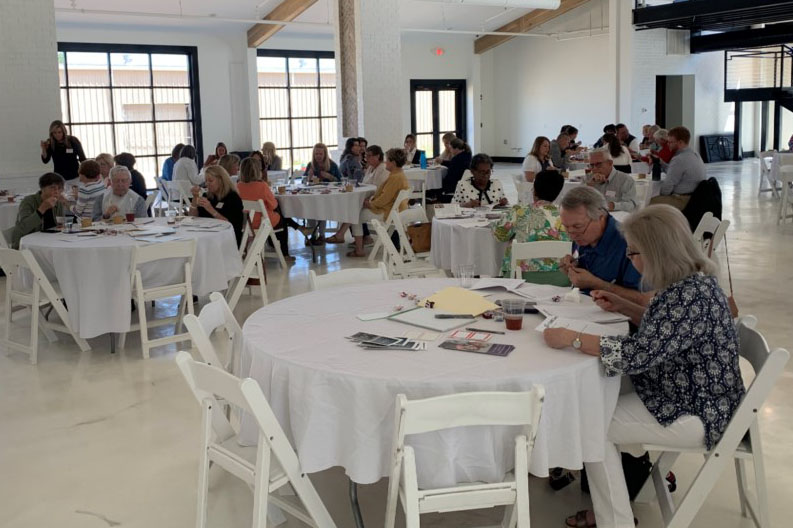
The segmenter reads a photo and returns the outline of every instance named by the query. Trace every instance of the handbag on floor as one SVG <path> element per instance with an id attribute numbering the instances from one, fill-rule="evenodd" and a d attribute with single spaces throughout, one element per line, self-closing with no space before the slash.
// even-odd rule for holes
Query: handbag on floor
<path id="1" fill-rule="evenodd" d="M 431 222 L 421 222 L 408 225 L 406 228 L 406 232 L 412 248 L 415 253 L 421 253 L 430 251 L 431 247 Z"/>

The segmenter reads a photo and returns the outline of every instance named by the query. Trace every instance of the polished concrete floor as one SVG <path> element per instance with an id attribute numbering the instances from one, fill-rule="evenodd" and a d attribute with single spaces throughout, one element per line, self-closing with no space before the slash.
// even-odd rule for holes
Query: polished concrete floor
<path id="1" fill-rule="evenodd" d="M 24 354 L 0 353 L 0 526 L 8 528 L 77 527 L 185 527 L 194 525 L 195 513 L 199 420 L 199 409 L 174 364 L 175 347 L 153 350 L 151 360 L 142 361 L 136 336 L 130 336 L 126 349 L 111 356 L 107 338 L 92 339 L 93 350 L 83 354 L 66 336 L 51 346 L 43 338 L 37 366 L 31 366 Z M 793 302 L 793 224 L 776 226 L 776 201 L 767 193 L 757 197 L 758 169 L 755 159 L 740 163 L 712 164 L 707 170 L 718 179 L 723 189 L 725 216 L 733 222 L 727 236 L 736 298 L 743 314 L 755 314 L 771 347 L 793 348 Z M 766 464 L 772 526 L 784 526 L 793 515 L 793 464 L 789 450 L 793 439 L 793 368 L 789 364 L 760 415 Z M 347 247 L 333 246 L 319 250 L 320 262 L 312 265 L 309 252 L 295 239 L 297 262 L 285 272 L 268 263 L 270 301 L 307 291 L 307 269 L 323 272 L 362 264 L 344 256 Z M 248 488 L 226 474 L 212 471 L 209 525 L 228 528 L 250 526 L 252 501 Z M 578 483 L 554 494 L 543 479 L 531 479 L 532 521 L 535 526 L 563 526 L 563 516 L 588 505 L 588 497 L 579 491 Z M 693 526 L 749 527 L 752 523 L 740 516 L 733 471 L 727 470 L 703 507 Z M 344 471 L 336 468 L 311 476 L 339 527 L 352 526 Z M 426 517 L 424 526 L 475 526 L 495 523 L 501 516 L 500 508 L 472 514 L 439 515 Z M 360 488 L 363 516 L 368 526 L 382 525 L 386 481 Z M 682 457 L 675 468 L 680 486 L 678 500 L 701 459 Z M 662 526 L 657 504 L 635 506 L 641 527 L 653 528 Z M 257 298 L 244 297 L 235 313 L 242 322 L 256 307 Z M 518 168 L 501 165 L 497 173 L 511 197 L 516 195 L 509 174 Z M 18 331 L 24 331 L 25 319 L 20 317 Z M 300 526 L 297 521 L 284 526 Z"/>

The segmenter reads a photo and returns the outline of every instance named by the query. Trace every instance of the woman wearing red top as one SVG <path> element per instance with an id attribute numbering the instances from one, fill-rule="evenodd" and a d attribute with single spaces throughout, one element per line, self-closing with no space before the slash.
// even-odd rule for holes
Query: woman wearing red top
<path id="1" fill-rule="evenodd" d="M 668 164 L 672 158 L 673 154 L 668 145 L 668 131 L 665 129 L 659 129 L 653 134 L 654 144 L 661 148 L 657 149 L 652 149 L 650 155 L 642 158 L 642 161 L 649 163 L 651 162 L 651 158 L 660 158 L 664 165 Z"/>
<path id="2" fill-rule="evenodd" d="M 239 182 L 237 186 L 238 193 L 243 200 L 263 200 L 270 222 L 274 229 L 282 229 L 276 235 L 279 241 L 282 253 L 287 261 L 294 262 L 295 258 L 289 255 L 287 226 L 302 232 L 306 229 L 299 225 L 292 218 L 282 218 L 279 212 L 279 205 L 271 190 L 268 182 L 262 180 L 261 166 L 258 158 L 248 157 L 241 162 L 240 169 Z M 259 229 L 261 221 L 261 214 L 257 213 L 253 220 L 253 230 Z"/>

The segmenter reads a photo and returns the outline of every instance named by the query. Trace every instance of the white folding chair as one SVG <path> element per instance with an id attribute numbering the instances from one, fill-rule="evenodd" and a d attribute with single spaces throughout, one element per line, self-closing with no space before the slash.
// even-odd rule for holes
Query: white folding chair
<path id="1" fill-rule="evenodd" d="M 410 243 L 409 237 L 407 235 L 406 226 L 416 222 L 428 222 L 425 208 L 413 207 L 400 212 L 396 211 L 392 212 L 391 224 L 398 235 L 400 242 L 400 252 L 405 260 L 409 261 L 424 260 L 430 258 L 430 252 L 415 253 Z"/>
<path id="2" fill-rule="evenodd" d="M 512 174 L 513 183 L 515 185 L 518 197 L 518 203 L 521 204 L 533 203 L 533 182 L 526 181 L 524 174 L 520 173 L 521 174 Z"/>
<path id="3" fill-rule="evenodd" d="M 231 283 L 228 289 L 225 297 L 231 310 L 233 311 L 242 294 L 243 290 L 247 287 L 248 281 L 255 271 L 258 280 L 263 306 L 267 304 L 268 298 L 266 287 L 264 267 L 262 260 L 266 240 L 270 237 L 272 230 L 272 226 L 266 214 L 263 214 L 261 221 L 260 226 L 254 236 L 252 243 L 248 246 L 247 253 L 243 262 L 243 270 L 240 276 L 234 279 Z"/>
<path id="4" fill-rule="evenodd" d="M 11 228 L 3 229 L 0 233 L 0 248 L 10 248 L 11 244 L 12 244 L 13 234 L 15 227 L 9 227 Z"/>
<path id="5" fill-rule="evenodd" d="M 387 233 L 391 232 L 393 228 L 392 220 L 393 220 L 392 214 L 396 211 L 398 214 L 400 204 L 411 197 L 411 189 L 404 189 L 400 191 L 389 212 L 385 217 L 385 228 Z M 373 246 L 368 258 L 369 261 L 374 261 L 377 254 L 381 248 L 383 248 L 384 241 L 382 241 L 380 236 L 378 233 L 378 237 Z"/>
<path id="6" fill-rule="evenodd" d="M 409 171 L 405 173 L 411 188 L 409 198 L 420 202 L 423 209 L 426 205 L 426 186 L 428 173 L 425 169 L 421 171 Z"/>
<path id="7" fill-rule="evenodd" d="M 242 331 L 240 326 L 222 294 L 214 291 L 210 296 L 210 302 L 204 305 L 198 316 L 191 314 L 184 316 L 184 322 L 194 346 L 205 363 L 209 365 L 218 367 L 229 372 L 234 372 L 233 368 L 241 355 Z M 215 346 L 212 341 L 212 336 L 216 331 L 222 329 L 225 334 L 224 355 L 228 357 L 223 362 L 219 357 Z"/>
<path id="8" fill-rule="evenodd" d="M 248 212 L 250 222 L 246 222 L 239 250 L 244 251 L 245 246 L 248 238 L 252 235 L 252 231 L 251 227 L 255 214 L 260 214 L 262 218 L 268 218 L 266 209 L 263 200 L 243 200 L 243 209 Z M 268 250 L 265 243 L 264 256 L 272 255 L 278 259 L 282 269 L 286 269 L 287 265 L 283 254 L 280 247 L 280 243 L 277 238 L 276 233 L 281 232 L 284 228 L 276 230 L 271 226 L 269 238 L 274 247 L 273 251 Z"/>
<path id="9" fill-rule="evenodd" d="M 784 373 L 784 368 L 789 358 L 789 352 L 781 348 L 770 351 L 767 343 L 761 334 L 753 328 L 757 318 L 746 316 L 739 319 L 737 325 L 740 347 L 740 355 L 751 364 L 755 377 L 748 386 L 743 399 L 718 443 L 710 450 L 703 448 L 673 448 L 661 445 L 644 445 L 643 450 L 661 452 L 651 474 L 636 500 L 645 502 L 652 498 L 654 487 L 666 528 L 682 528 L 690 526 L 694 518 L 729 462 L 734 460 L 742 514 L 745 518 L 750 515 L 757 528 L 770 528 L 761 441 L 757 418 L 760 410 L 778 378 Z M 677 507 L 672 500 L 665 478 L 678 456 L 683 453 L 704 455 L 705 461 Z M 745 460 L 752 460 L 755 475 L 756 497 L 753 505 L 747 489 Z"/>
<path id="10" fill-rule="evenodd" d="M 758 190 L 758 196 L 764 192 L 771 192 L 774 198 L 778 198 L 779 196 L 777 184 L 773 174 L 772 173 L 772 168 L 773 160 L 776 152 L 775 150 L 761 152 L 759 156 L 760 168 L 760 174 Z"/>
<path id="11" fill-rule="evenodd" d="M 158 196 L 158 192 L 155 191 L 147 195 L 147 197 L 145 201 L 145 206 L 147 211 L 151 210 L 152 214 L 152 216 L 157 216 L 156 211 L 152 208 L 155 201 Z"/>
<path id="12" fill-rule="evenodd" d="M 167 200 L 168 209 L 174 208 L 179 209 L 189 209 L 190 205 L 190 192 L 192 185 L 186 181 L 162 181 L 163 184 L 167 192 L 168 199 Z"/>
<path id="13" fill-rule="evenodd" d="M 697 227 L 692 235 L 695 241 L 699 243 L 706 254 L 710 255 L 716 250 L 723 239 L 730 224 L 729 220 L 720 220 L 713 216 L 712 212 L 706 212 L 701 219 Z"/>
<path id="14" fill-rule="evenodd" d="M 50 342 L 58 340 L 52 330 L 70 334 L 83 352 L 90 350 L 89 344 L 72 330 L 68 312 L 62 301 L 62 295 L 57 288 L 59 284 L 50 282 L 29 250 L 16 250 L 2 247 L 0 251 L 0 266 L 6 274 L 6 285 L 4 315 L 5 328 L 2 342 L 10 349 L 18 350 L 29 355 L 32 364 L 37 364 L 38 342 L 38 330 L 42 331 Z M 12 314 L 16 306 L 30 307 L 31 311 L 30 336 L 29 345 L 12 340 L 10 336 L 10 328 L 12 321 Z M 45 319 L 40 322 L 41 309 L 47 305 L 51 306 L 61 320 L 60 324 L 50 322 Z M 32 287 L 28 290 L 22 286 L 24 280 L 19 274 L 27 272 L 32 279 Z"/>
<path id="15" fill-rule="evenodd" d="M 793 189 L 790 188 L 793 186 L 793 165 L 784 165 L 777 170 L 778 178 L 782 185 L 782 189 L 780 203 L 777 218 L 777 226 L 781 222 L 785 222 L 793 215 L 788 212 L 791 207 L 793 207 Z"/>
<path id="16" fill-rule="evenodd" d="M 310 526 L 318 528 L 335 528 L 335 524 L 306 473 L 302 469 L 295 453 L 256 381 L 249 378 L 242 380 L 217 367 L 194 361 L 189 353 L 182 351 L 175 357 L 178 366 L 202 408 L 201 450 L 200 457 L 196 527 L 206 527 L 210 464 L 215 464 L 245 482 L 253 490 L 254 498 L 252 527 L 266 528 L 268 505 L 272 504 Z M 227 402 L 253 417 L 259 428 L 258 447 L 241 447 L 237 441 L 238 431 L 226 417 L 218 400 Z M 301 502 L 273 493 L 288 485 Z"/>
<path id="17" fill-rule="evenodd" d="M 389 235 L 384 226 L 379 220 L 373 219 L 370 224 L 375 230 L 378 236 L 383 242 L 384 253 L 383 260 L 386 264 L 389 270 L 389 278 L 396 278 L 421 277 L 445 275 L 438 269 L 432 265 L 426 262 L 416 261 L 405 261 L 400 252 L 396 248 L 391 240 Z"/>
<path id="18" fill-rule="evenodd" d="M 317 275 L 314 270 L 309 270 L 309 291 L 315 291 L 338 287 L 346 285 L 354 285 L 374 283 L 388 280 L 388 274 L 386 266 L 383 262 L 379 262 L 377 268 L 350 268 L 337 271 L 323 275 Z"/>
<path id="19" fill-rule="evenodd" d="M 138 246 L 134 248 L 131 266 L 131 280 L 133 296 L 137 303 L 138 323 L 131 325 L 130 331 L 140 331 L 142 354 L 145 359 L 150 358 L 150 348 L 191 340 L 188 333 L 179 333 L 182 327 L 184 313 L 193 314 L 192 270 L 196 247 L 195 240 L 188 240 Z M 144 284 L 140 269 L 142 265 L 151 265 L 169 259 L 178 259 L 183 262 L 181 278 L 174 283 L 154 286 Z M 181 297 L 177 317 L 169 317 L 147 320 L 146 307 L 149 302 L 177 296 Z M 172 335 L 151 339 L 149 335 L 149 328 L 174 324 L 174 331 Z M 123 333 L 119 340 L 119 347 L 124 348 L 127 333 Z"/>
<path id="20" fill-rule="evenodd" d="M 530 392 L 470 392 L 410 401 L 403 394 L 397 395 L 395 431 L 392 452 L 392 460 L 387 499 L 385 528 L 393 528 L 398 501 L 402 503 L 407 528 L 419 528 L 421 513 L 459 511 L 507 505 L 502 528 L 530 527 L 528 466 L 536 435 L 544 397 L 544 388 L 536 385 Z M 522 426 L 522 431 L 515 439 L 515 461 L 514 472 L 508 474 L 502 483 L 464 483 L 437 489 L 418 489 L 416 462 L 413 448 L 405 443 L 405 436 L 465 426 L 499 426 Z"/>
<path id="21" fill-rule="evenodd" d="M 570 254 L 572 247 L 571 242 L 561 241 L 538 241 L 521 243 L 513 241 L 511 247 L 511 278 L 522 278 L 520 267 L 518 265 L 518 261 L 542 258 L 556 258 L 560 259 Z"/>

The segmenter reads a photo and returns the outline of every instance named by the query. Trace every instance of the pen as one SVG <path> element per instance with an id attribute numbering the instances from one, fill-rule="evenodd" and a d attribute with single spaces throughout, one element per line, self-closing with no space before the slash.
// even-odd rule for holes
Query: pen
<path id="1" fill-rule="evenodd" d="M 505 332 L 501 331 L 493 330 L 489 330 L 473 328 L 467 327 L 469 328 L 465 328 L 465 330 L 475 332 L 479 332 L 497 334 L 505 334 Z"/>
<path id="2" fill-rule="evenodd" d="M 435 318 L 438 319 L 475 319 L 475 317 L 471 315 L 461 314 L 435 314 Z"/>

